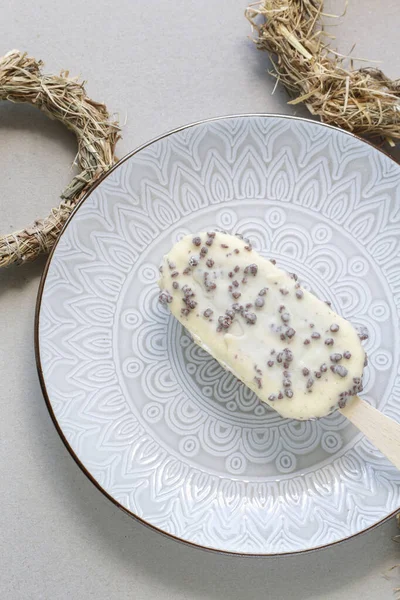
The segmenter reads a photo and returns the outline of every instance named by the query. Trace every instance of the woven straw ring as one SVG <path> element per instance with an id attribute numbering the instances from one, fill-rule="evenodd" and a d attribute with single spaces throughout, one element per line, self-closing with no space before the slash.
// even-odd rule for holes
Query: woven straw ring
<path id="1" fill-rule="evenodd" d="M 98 178 L 108 170 L 117 160 L 114 153 L 116 143 L 120 136 L 118 123 L 111 121 L 105 105 L 96 102 L 87 97 L 83 83 L 78 82 L 76 78 L 70 78 L 68 72 L 62 72 L 59 76 L 45 75 L 41 72 L 42 63 L 14 49 L 0 59 L 0 100 L 6 100 L 17 103 L 28 103 L 37 107 L 53 119 L 59 120 L 76 135 L 78 143 L 78 151 L 75 161 L 80 170 L 61 195 L 61 204 L 52 210 L 48 217 L 42 220 L 37 220 L 30 226 L 20 231 L 0 237 L 0 268 L 33 260 L 40 254 L 49 252 L 69 215 L 78 202 Z"/>

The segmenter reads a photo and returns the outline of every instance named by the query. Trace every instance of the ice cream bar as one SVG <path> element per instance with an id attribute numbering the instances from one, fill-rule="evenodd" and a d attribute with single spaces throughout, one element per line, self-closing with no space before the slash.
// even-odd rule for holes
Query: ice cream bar
<path id="1" fill-rule="evenodd" d="M 362 375 L 366 356 L 360 341 L 367 335 L 357 332 L 349 322 L 335 313 L 329 305 L 301 287 L 295 274 L 286 272 L 275 266 L 275 261 L 264 258 L 252 249 L 251 243 L 242 237 L 214 231 L 188 235 L 178 242 L 163 259 L 160 269 L 160 302 L 168 306 L 172 313 L 190 332 L 195 342 L 208 352 L 226 369 L 232 373 L 282 416 L 301 420 L 322 417 L 345 405 L 351 398 L 362 390 Z"/>

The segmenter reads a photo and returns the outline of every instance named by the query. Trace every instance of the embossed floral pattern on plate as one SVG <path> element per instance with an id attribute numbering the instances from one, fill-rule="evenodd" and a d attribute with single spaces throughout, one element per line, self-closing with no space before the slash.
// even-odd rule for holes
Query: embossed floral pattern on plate
<path id="1" fill-rule="evenodd" d="M 356 324 L 367 326 L 370 336 L 366 346 L 370 360 L 366 373 L 364 397 L 400 421 L 399 346 L 400 266 L 400 167 L 377 150 L 350 135 L 316 123 L 275 116 L 243 116 L 204 122 L 162 137 L 126 159 L 84 201 L 62 235 L 51 260 L 43 288 L 38 326 L 40 362 L 46 391 L 55 418 L 75 456 L 101 487 L 119 504 L 154 527 L 192 543 L 219 550 L 253 554 L 276 554 L 306 550 L 347 538 L 379 522 L 398 508 L 400 474 L 338 413 L 319 421 L 299 422 L 282 419 L 191 341 L 182 326 L 158 303 L 157 277 L 159 260 L 175 241 L 190 231 L 216 227 L 247 235 L 261 254 L 276 258 L 281 267 L 297 272 L 305 286 L 332 302 L 336 310 Z"/>

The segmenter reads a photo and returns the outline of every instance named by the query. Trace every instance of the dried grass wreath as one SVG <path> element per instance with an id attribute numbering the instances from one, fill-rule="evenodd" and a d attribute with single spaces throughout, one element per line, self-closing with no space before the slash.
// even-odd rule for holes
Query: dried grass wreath
<path id="1" fill-rule="evenodd" d="M 249 6 L 246 11 L 246 15 L 258 37 L 254 40 L 258 48 L 269 53 L 277 80 L 283 84 L 293 99 L 288 103 L 292 105 L 304 103 L 312 114 L 320 117 L 322 121 L 361 135 L 381 136 L 394 146 L 393 139 L 400 139 L 400 80 L 392 80 L 386 77 L 382 71 L 374 68 L 353 69 L 351 61 L 349 69 L 345 67 L 346 57 L 329 48 L 324 40 L 328 37 L 323 28 L 322 16 L 335 17 L 335 15 L 323 15 L 323 0 L 263 0 Z"/>
<path id="2" fill-rule="evenodd" d="M 120 129 L 116 121 L 112 121 L 105 105 L 94 101 L 87 97 L 83 83 L 63 72 L 58 76 L 43 74 L 41 70 L 43 63 L 14 49 L 0 59 L 0 100 L 6 100 L 17 103 L 29 103 L 43 111 L 51 118 L 60 121 L 76 135 L 78 143 L 78 151 L 75 161 L 80 170 L 61 195 L 62 203 L 52 210 L 44 220 L 37 220 L 30 226 L 20 231 L 0 237 L 0 267 L 5 267 L 14 263 L 19 264 L 34 260 L 39 254 L 49 252 L 69 215 L 76 204 L 98 178 L 117 162 L 114 152 Z"/>

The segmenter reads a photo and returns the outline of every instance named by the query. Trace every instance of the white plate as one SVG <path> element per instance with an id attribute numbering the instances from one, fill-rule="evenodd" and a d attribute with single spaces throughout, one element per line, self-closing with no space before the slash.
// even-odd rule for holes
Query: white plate
<path id="1" fill-rule="evenodd" d="M 367 326 L 370 333 L 364 397 L 388 415 L 400 421 L 399 334 L 400 281 L 400 167 L 387 156 L 354 136 L 317 123 L 287 117 L 252 115 L 211 120 L 188 126 L 159 138 L 129 155 L 82 202 L 63 232 L 47 265 L 38 299 L 37 356 L 43 390 L 53 418 L 66 445 L 80 466 L 110 499 L 151 526 L 187 542 L 216 550 L 246 554 L 280 554 L 309 550 L 342 540 L 372 527 L 395 512 L 399 506 L 400 474 L 339 413 L 315 422 L 297 422 L 280 418 L 191 341 L 183 329 L 158 302 L 157 274 L 161 257 L 175 241 L 189 232 L 217 227 L 246 234 L 260 253 L 277 259 L 279 266 L 298 273 L 306 286 L 333 303 L 335 309 L 354 323 Z"/>

